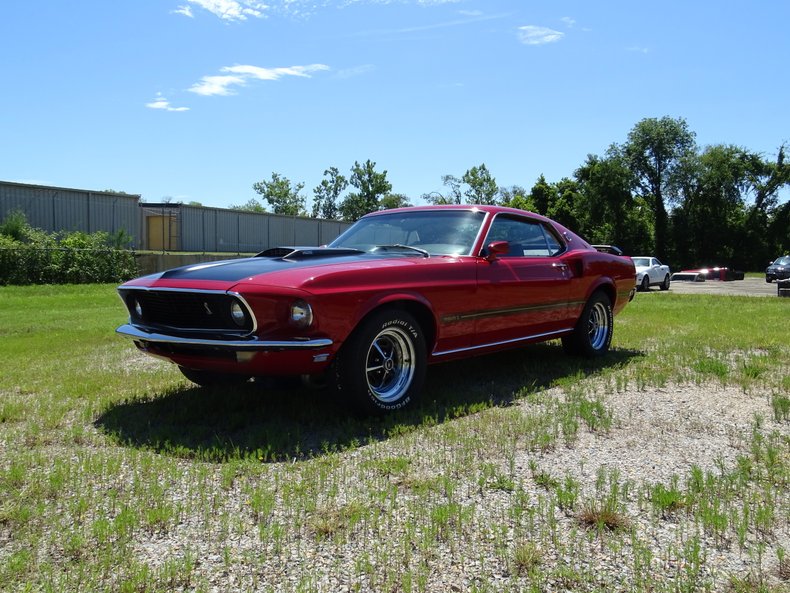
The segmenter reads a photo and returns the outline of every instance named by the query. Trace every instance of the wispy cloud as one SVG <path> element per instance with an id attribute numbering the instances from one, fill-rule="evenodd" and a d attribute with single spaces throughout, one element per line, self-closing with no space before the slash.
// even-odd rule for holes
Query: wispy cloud
<path id="1" fill-rule="evenodd" d="M 565 26 L 569 28 L 573 28 L 574 27 L 576 23 L 575 19 L 571 18 L 572 17 L 565 16 L 560 19 L 560 20 Z"/>
<path id="2" fill-rule="evenodd" d="M 224 74 L 201 77 L 201 80 L 188 89 L 191 92 L 205 96 L 224 96 L 236 94 L 234 87 L 245 86 L 249 81 L 256 80 L 274 81 L 286 76 L 311 77 L 312 73 L 329 70 L 329 66 L 322 64 L 310 64 L 312 65 L 271 68 L 266 68 L 249 65 L 239 65 L 224 67 L 220 71 Z"/>
<path id="3" fill-rule="evenodd" d="M 505 18 L 510 15 L 504 13 L 487 15 L 481 13 L 473 15 L 463 15 L 463 18 L 422 25 L 418 25 L 396 29 L 380 29 L 363 31 L 357 34 L 360 36 L 374 36 L 397 34 L 417 33 L 427 31 L 467 25 L 475 23 L 500 19 Z"/>
<path id="4" fill-rule="evenodd" d="M 275 13 L 295 17 L 308 17 L 323 9 L 331 8 L 340 9 L 358 5 L 373 5 L 414 4 L 427 7 L 440 5 L 460 3 L 465 0 L 270 0 L 266 3 L 256 0 L 186 0 L 187 2 L 211 13 L 224 21 L 244 21 L 251 17 L 262 18 Z M 170 12 L 189 17 L 195 17 L 189 5 L 182 5 Z"/>
<path id="5" fill-rule="evenodd" d="M 264 11 L 269 8 L 267 5 L 256 0 L 187 0 L 190 4 L 195 5 L 213 14 L 219 18 L 226 21 L 242 21 L 246 20 L 250 17 L 261 18 L 265 16 Z M 190 5 L 181 6 L 172 12 L 193 18 L 192 11 Z"/>
<path id="6" fill-rule="evenodd" d="M 649 53 L 649 49 L 647 47 L 637 46 L 632 46 L 627 48 L 626 47 L 627 51 L 632 52 L 645 54 Z"/>
<path id="7" fill-rule="evenodd" d="M 154 109 L 163 110 L 171 112 L 182 112 L 187 111 L 191 108 L 187 107 L 173 107 L 167 99 L 161 93 L 157 93 L 156 97 L 153 101 L 148 103 L 145 105 L 147 108 Z"/>
<path id="8" fill-rule="evenodd" d="M 179 14 L 190 18 L 194 18 L 194 16 L 191 7 L 187 5 L 183 5 L 171 11 L 171 14 Z"/>
<path id="9" fill-rule="evenodd" d="M 341 79 L 347 79 L 356 77 L 364 75 L 375 70 L 375 66 L 368 64 L 358 66 L 339 70 L 338 70 L 335 77 Z"/>
<path id="10" fill-rule="evenodd" d="M 556 42 L 560 40 L 564 37 L 564 33 L 546 27 L 527 25 L 518 28 L 518 35 L 520 42 L 526 45 L 541 45 Z"/>

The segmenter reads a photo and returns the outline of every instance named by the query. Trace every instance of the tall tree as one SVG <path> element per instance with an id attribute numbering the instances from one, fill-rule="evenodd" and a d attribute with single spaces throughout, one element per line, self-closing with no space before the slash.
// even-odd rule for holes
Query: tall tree
<path id="1" fill-rule="evenodd" d="M 690 131 L 685 120 L 681 118 L 676 119 L 666 116 L 661 118 L 647 118 L 640 121 L 631 131 L 623 148 L 623 152 L 634 175 L 639 188 L 653 208 L 656 255 L 660 258 L 665 258 L 668 251 L 668 222 L 667 205 L 677 202 L 679 198 L 678 188 L 684 165 L 695 152 L 695 134 Z"/>
<path id="2" fill-rule="evenodd" d="M 462 180 L 468 187 L 464 194 L 468 198 L 468 203 L 477 204 L 495 204 L 497 201 L 498 188 L 495 180 L 484 163 L 479 166 L 475 166 L 470 169 L 463 175 Z"/>
<path id="3" fill-rule="evenodd" d="M 386 179 L 387 171 L 379 172 L 375 171 L 376 163 L 368 160 L 363 165 L 356 161 L 351 170 L 350 184 L 358 191 L 349 193 L 340 206 L 340 212 L 346 220 L 356 220 L 368 213 L 378 210 L 380 198 L 390 192 L 393 185 Z"/>
<path id="4" fill-rule="evenodd" d="M 253 185 L 253 189 L 265 199 L 272 208 L 274 213 L 295 216 L 306 214 L 304 207 L 306 198 L 299 193 L 305 185 L 302 183 L 293 184 L 289 179 L 273 171 L 270 181 L 265 180 L 257 182 Z"/>
<path id="5" fill-rule="evenodd" d="M 589 154 L 584 164 L 574 174 L 583 197 L 580 206 L 577 210 L 580 226 L 579 231 L 591 242 L 617 245 L 630 254 L 653 252 L 652 224 L 646 210 L 644 201 L 635 197 L 631 191 L 634 184 L 633 176 L 619 150 L 614 146 L 609 149 L 604 157 Z"/>
<path id="6" fill-rule="evenodd" d="M 379 209 L 382 210 L 410 207 L 412 206 L 407 196 L 403 194 L 389 193 L 382 197 L 379 202 Z"/>
<path id="7" fill-rule="evenodd" d="M 348 181 L 339 171 L 336 167 L 331 167 L 324 171 L 324 179 L 313 190 L 314 196 L 314 200 L 312 212 L 312 217 L 319 217 L 327 219 L 334 219 L 338 217 L 339 213 L 339 207 L 337 201 L 340 195 L 348 185 Z"/>
<path id="8" fill-rule="evenodd" d="M 551 203 L 556 199 L 556 189 L 552 185 L 548 183 L 543 174 L 541 174 L 530 191 L 529 197 L 534 205 L 536 213 L 543 215 L 547 214 Z"/>

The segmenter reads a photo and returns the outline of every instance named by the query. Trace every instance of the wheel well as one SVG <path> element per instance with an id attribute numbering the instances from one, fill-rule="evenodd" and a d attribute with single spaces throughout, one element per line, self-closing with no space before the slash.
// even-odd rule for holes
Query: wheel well
<path id="1" fill-rule="evenodd" d="M 433 349 L 436 338 L 436 325 L 434 316 L 430 309 L 425 305 L 419 302 L 410 300 L 401 300 L 384 303 L 378 306 L 366 314 L 359 322 L 358 326 L 372 315 L 387 309 L 399 309 L 407 312 L 412 315 L 419 324 L 423 331 L 427 350 L 430 353 Z"/>
<path id="2" fill-rule="evenodd" d="M 613 285 L 608 284 L 604 284 L 596 288 L 590 296 L 590 298 L 597 292 L 602 292 L 608 297 L 613 309 L 616 302 L 616 291 Z"/>

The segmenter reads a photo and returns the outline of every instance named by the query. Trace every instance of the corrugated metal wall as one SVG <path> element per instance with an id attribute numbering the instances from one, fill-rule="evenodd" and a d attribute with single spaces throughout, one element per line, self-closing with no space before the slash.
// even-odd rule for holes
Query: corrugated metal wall
<path id="1" fill-rule="evenodd" d="M 136 249 L 150 249 L 152 243 L 148 240 L 146 218 L 150 216 L 172 217 L 174 227 L 168 226 L 168 240 L 159 244 L 170 244 L 180 251 L 201 252 L 256 253 L 275 246 L 313 246 L 327 244 L 349 227 L 351 223 L 225 209 L 190 206 L 179 204 L 140 204 L 140 195 L 133 195 L 21 184 L 0 181 L 0 221 L 13 210 L 22 210 L 31 225 L 49 232 L 77 230 L 87 232 L 104 231 L 112 233 L 122 229 L 134 238 L 132 247 Z"/>
<path id="2" fill-rule="evenodd" d="M 311 246 L 326 244 L 343 232 L 351 224 L 342 222 L 222 209 L 187 206 L 180 206 L 179 226 L 180 246 L 183 251 L 229 252 L 250 253 L 259 252 L 271 247 L 300 245 Z"/>
<path id="3" fill-rule="evenodd" d="M 113 233 L 122 229 L 134 238 L 134 247 L 140 248 L 140 229 L 141 219 L 138 204 L 141 196 L 115 193 L 0 182 L 0 220 L 4 219 L 11 211 L 18 210 L 24 212 L 31 226 L 50 232 L 65 231 L 81 231 L 89 233 L 99 231 Z"/>

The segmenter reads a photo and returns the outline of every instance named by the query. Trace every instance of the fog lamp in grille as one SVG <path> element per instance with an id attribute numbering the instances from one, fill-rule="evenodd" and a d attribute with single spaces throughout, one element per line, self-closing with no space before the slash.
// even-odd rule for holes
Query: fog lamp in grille
<path id="1" fill-rule="evenodd" d="M 230 309 L 231 317 L 234 323 L 240 327 L 244 326 L 246 322 L 246 318 L 245 313 L 242 307 L 239 303 L 234 301 L 231 305 Z"/>

